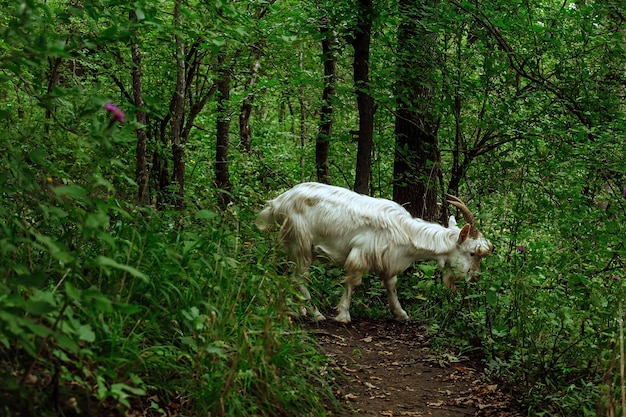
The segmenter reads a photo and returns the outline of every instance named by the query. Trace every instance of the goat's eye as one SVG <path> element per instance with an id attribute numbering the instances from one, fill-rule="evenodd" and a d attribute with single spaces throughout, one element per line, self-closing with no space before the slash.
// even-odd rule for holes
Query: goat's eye
<path id="1" fill-rule="evenodd" d="M 474 257 L 476 253 L 474 252 L 470 252 L 470 256 L 473 257 Z"/>

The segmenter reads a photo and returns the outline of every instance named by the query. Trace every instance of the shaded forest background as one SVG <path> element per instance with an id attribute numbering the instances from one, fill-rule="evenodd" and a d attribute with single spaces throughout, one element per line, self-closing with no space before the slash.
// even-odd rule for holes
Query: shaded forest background
<path id="1" fill-rule="evenodd" d="M 622 1 L 378 1 L 374 0 L 206 2 L 32 1 L 0 1 L 0 138 L 2 145 L 0 172 L 0 413 L 10 415 L 96 415 L 96 410 L 141 410 L 148 415 L 292 415 L 293 410 L 317 417 L 338 406 L 324 359 L 308 334 L 289 317 L 295 299 L 275 237 L 257 232 L 251 222 L 263 202 L 301 181 L 316 180 L 399 201 L 417 216 L 436 221 L 445 216 L 444 192 L 456 193 L 477 215 L 481 229 L 498 249 L 484 264 L 481 280 L 452 295 L 443 289 L 434 264 L 421 264 L 400 279 L 399 294 L 411 317 L 425 323 L 434 344 L 482 358 L 487 372 L 515 393 L 520 411 L 529 415 L 615 415 L 624 412 L 624 316 L 626 172 L 625 165 L 626 6 Z M 313 272 L 312 289 L 322 309 L 331 310 L 339 299 L 340 270 L 320 267 Z M 386 316 L 385 297 L 375 278 L 367 277 L 354 303 L 356 316 Z"/>

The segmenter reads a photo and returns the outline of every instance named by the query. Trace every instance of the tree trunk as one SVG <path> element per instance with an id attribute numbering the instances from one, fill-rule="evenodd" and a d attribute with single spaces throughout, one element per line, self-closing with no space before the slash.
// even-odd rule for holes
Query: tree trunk
<path id="1" fill-rule="evenodd" d="M 48 81 L 47 92 L 49 96 L 51 94 L 58 83 L 60 74 L 59 70 L 61 62 L 61 57 L 55 58 L 48 58 Z M 46 140 L 49 141 L 50 139 L 50 127 L 52 116 L 54 112 L 53 106 L 46 106 L 45 117 L 46 121 L 45 122 L 44 131 Z"/>
<path id="2" fill-rule="evenodd" d="M 369 76 L 369 61 L 373 6 L 372 0 L 359 0 L 360 3 L 358 21 L 354 31 L 354 39 L 352 43 L 354 50 L 353 72 L 359 118 L 358 146 L 354 190 L 362 194 L 369 194 L 369 183 L 371 172 L 371 166 L 373 143 L 374 101 L 370 93 Z"/>
<path id="3" fill-rule="evenodd" d="M 441 177 L 440 156 L 437 139 L 438 119 L 435 110 L 435 98 L 436 44 L 437 38 L 435 33 L 428 31 L 426 24 L 419 24 L 429 17 L 428 13 L 437 4 L 431 0 L 423 0 L 417 4 L 410 0 L 400 0 L 401 21 L 398 38 L 400 59 L 397 77 L 397 107 L 395 127 L 396 142 L 394 166 L 394 184 L 393 197 L 395 201 L 404 205 L 411 214 L 428 220 L 435 220 L 439 217 L 437 208 L 439 181 Z"/>
<path id="4" fill-rule="evenodd" d="M 330 184 L 329 158 L 330 140 L 332 132 L 333 116 L 333 100 L 335 93 L 335 64 L 334 49 L 335 35 L 331 29 L 323 25 L 320 29 L 322 36 L 322 58 L 324 70 L 324 84 L 320 114 L 320 121 L 316 143 L 316 169 L 318 182 Z"/>
<path id="5" fill-rule="evenodd" d="M 184 199 L 184 184 L 185 168 L 183 144 L 182 145 L 181 136 L 184 114 L 186 84 L 185 83 L 185 58 L 183 42 L 175 30 L 174 38 L 176 47 L 176 81 L 173 104 L 172 115 L 170 123 L 171 131 L 171 142 L 173 157 L 173 181 L 176 186 L 176 194 L 175 205 L 178 210 L 183 209 Z M 174 7 L 174 27 L 178 29 L 181 25 L 181 13 L 180 9 L 182 0 L 176 0 Z"/>
<path id="6" fill-rule="evenodd" d="M 305 93 L 304 86 L 301 82 L 298 88 L 298 98 L 300 115 L 299 116 L 299 127 L 300 129 L 299 142 L 301 150 L 300 157 L 300 162 L 301 178 L 304 179 L 305 175 L 304 173 L 305 169 L 305 154 L 304 150 L 306 143 L 306 114 Z M 287 101 L 289 108 L 292 121 L 292 130 L 295 135 L 295 127 L 294 122 L 295 118 L 293 109 L 290 100 Z M 303 73 L 303 50 L 302 45 L 300 45 L 299 56 L 299 68 L 301 73 Z"/>
<path id="7" fill-rule="evenodd" d="M 133 97 L 134 104 L 136 111 L 136 117 L 137 123 L 143 126 L 136 130 L 137 143 L 136 146 L 136 175 L 135 179 L 138 186 L 138 191 L 136 200 L 138 205 L 145 205 L 148 195 L 148 177 L 147 154 L 147 131 L 146 133 L 147 117 L 143 98 L 142 85 L 142 68 L 141 51 L 137 37 L 137 29 L 132 29 L 134 37 L 131 50 L 133 66 L 131 70 Z M 134 23 L 137 19 L 136 15 L 134 11 L 129 11 L 129 20 Z"/>
<path id="8" fill-rule="evenodd" d="M 216 128 L 217 132 L 216 145 L 216 163 L 215 170 L 216 184 L 219 193 L 218 204 L 220 208 L 225 209 L 231 202 L 230 194 L 231 188 L 229 173 L 228 157 L 229 147 L 229 139 L 230 117 L 229 111 L 230 89 L 230 70 L 226 64 L 226 52 L 220 51 L 218 55 L 218 84 L 217 121 Z"/>
<path id="9" fill-rule="evenodd" d="M 254 89 L 258 81 L 262 51 L 260 43 L 257 43 L 252 47 L 253 51 L 253 63 L 250 71 L 250 75 L 244 84 L 244 90 L 247 94 L 243 100 L 239 117 L 240 143 L 243 149 L 247 152 L 251 152 L 251 139 L 250 118 L 253 106 L 254 96 Z"/>

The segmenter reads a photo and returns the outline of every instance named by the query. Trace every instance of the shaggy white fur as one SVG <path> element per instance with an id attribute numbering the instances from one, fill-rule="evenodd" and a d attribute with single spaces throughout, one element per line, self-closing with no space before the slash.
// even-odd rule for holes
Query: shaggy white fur
<path id="1" fill-rule="evenodd" d="M 389 200 L 370 197 L 339 187 L 310 182 L 297 185 L 269 202 L 256 219 L 257 227 L 264 231 L 277 223 L 281 225 L 280 238 L 287 251 L 289 259 L 295 263 L 300 280 L 300 290 L 306 300 L 310 300 L 310 295 L 304 284 L 311 263 L 317 259 L 330 261 L 346 270 L 344 292 L 338 307 L 337 321 L 346 323 L 350 321 L 349 306 L 354 288 L 360 284 L 363 273 L 372 272 L 379 276 L 387 289 L 390 309 L 398 320 L 407 320 L 408 316 L 399 303 L 396 293 L 396 276 L 416 260 L 437 260 L 440 266 L 444 268 L 444 283 L 449 289 L 455 290 L 454 278 L 470 273 L 472 277 L 480 268 L 480 260 L 492 251 L 493 245 L 474 229 L 471 234 L 469 223 L 459 230 L 454 215 L 450 217 L 448 227 L 414 218 L 401 205 Z M 325 317 L 313 305 L 313 316 L 320 321 Z"/>

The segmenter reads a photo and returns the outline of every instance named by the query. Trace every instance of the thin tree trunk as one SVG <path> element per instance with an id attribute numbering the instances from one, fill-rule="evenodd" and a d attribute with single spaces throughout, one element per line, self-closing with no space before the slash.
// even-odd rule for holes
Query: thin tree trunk
<path id="1" fill-rule="evenodd" d="M 260 64 L 262 53 L 261 45 L 258 43 L 252 47 L 253 51 L 253 63 L 250 71 L 250 75 L 244 84 L 244 91 L 248 93 L 243 100 L 239 117 L 240 143 L 243 149 L 247 152 L 251 152 L 251 137 L 250 118 L 253 106 L 254 96 L 254 89 L 257 83 L 261 66 Z"/>
<path id="2" fill-rule="evenodd" d="M 219 192 L 218 203 L 222 209 L 226 209 L 231 202 L 230 194 L 231 188 L 229 173 L 228 155 L 229 151 L 229 137 L 228 137 L 230 125 L 229 105 L 230 95 L 230 70 L 226 64 L 226 52 L 220 51 L 218 55 L 218 91 L 217 114 L 217 121 L 216 128 L 217 132 L 216 145 L 216 164 L 215 168 L 216 184 Z"/>
<path id="3" fill-rule="evenodd" d="M 353 71 L 359 117 L 359 125 L 358 144 L 354 190 L 362 194 L 369 194 L 369 182 L 371 174 L 371 166 L 373 143 L 374 101 L 370 93 L 369 76 L 369 62 L 373 5 L 372 0 L 359 0 L 359 12 L 358 21 L 354 31 L 354 38 L 353 42 L 354 54 Z"/>
<path id="4" fill-rule="evenodd" d="M 435 220 L 439 217 L 437 206 L 439 181 L 441 177 L 440 156 L 437 139 L 438 121 L 435 111 L 435 81 L 434 76 L 436 69 L 435 58 L 436 34 L 428 31 L 426 25 L 418 23 L 428 18 L 428 10 L 432 10 L 435 3 L 431 0 L 423 0 L 417 4 L 412 0 L 400 0 L 401 21 L 398 38 L 401 60 L 399 64 L 397 82 L 398 106 L 395 125 L 396 143 L 394 165 L 394 184 L 393 197 L 395 201 L 404 205 L 411 214 L 429 220 Z M 419 54 L 413 53 L 417 49 L 421 50 Z"/>
<path id="5" fill-rule="evenodd" d="M 300 132 L 300 145 L 301 149 L 300 160 L 301 178 L 304 179 L 305 158 L 304 154 L 304 150 L 306 143 L 306 111 L 304 86 L 301 82 L 298 88 L 298 98 L 300 114 L 299 118 Z M 299 52 L 299 68 L 302 74 L 303 70 L 303 50 L 301 44 Z M 291 106 L 290 101 L 288 101 L 289 105 L 290 113 L 292 117 L 292 127 L 294 118 L 295 119 L 293 110 Z"/>
<path id="6" fill-rule="evenodd" d="M 333 31 L 324 25 L 320 29 L 322 37 L 322 56 L 324 71 L 324 85 L 322 97 L 322 104 L 320 112 L 320 121 L 316 143 L 316 169 L 318 182 L 323 183 L 330 183 L 329 159 L 330 143 L 333 121 L 333 100 L 335 93 L 335 69 L 336 65 L 334 56 L 333 45 L 335 41 Z"/>
<path id="7" fill-rule="evenodd" d="M 148 196 L 148 177 L 147 154 L 147 131 L 146 133 L 147 117 L 143 98 L 142 85 L 142 69 L 141 50 L 138 42 L 136 29 L 132 29 L 134 37 L 131 49 L 133 66 L 131 70 L 133 98 L 136 114 L 137 123 L 143 126 L 136 130 L 137 143 L 136 146 L 136 181 L 138 186 L 137 203 L 141 205 L 145 204 Z M 138 20 L 134 11 L 129 11 L 129 20 L 134 23 Z"/>
<path id="8" fill-rule="evenodd" d="M 173 181 L 176 185 L 176 196 L 175 205 L 178 210 L 182 209 L 184 204 L 184 181 L 185 171 L 184 152 L 181 139 L 181 135 L 184 115 L 185 97 L 186 84 L 185 81 L 185 58 L 183 42 L 175 30 L 174 38 L 176 47 L 176 81 L 173 104 L 172 115 L 170 123 L 171 131 L 171 143 L 173 155 Z M 182 0 L 176 0 L 174 7 L 174 28 L 180 28 L 182 15 L 180 9 Z"/>
<path id="9" fill-rule="evenodd" d="M 47 93 L 51 94 L 58 83 L 60 74 L 59 75 L 59 70 L 61 62 L 61 57 L 55 58 L 48 58 L 49 69 L 48 72 L 48 80 Z M 45 137 L 49 140 L 50 128 L 51 121 L 54 110 L 51 105 L 50 107 L 46 107 L 45 116 L 46 121 L 44 128 Z"/>
<path id="10" fill-rule="evenodd" d="M 152 136 L 155 138 L 156 146 L 153 156 L 152 169 L 153 173 L 156 177 L 156 205 L 159 210 L 165 208 L 167 204 L 171 204 L 172 200 L 172 196 L 170 191 L 171 179 L 169 164 L 169 154 L 166 150 L 171 147 L 167 130 L 169 121 L 167 117 L 166 118 L 157 120 L 152 123 L 153 126 L 151 130 L 153 130 Z"/>

